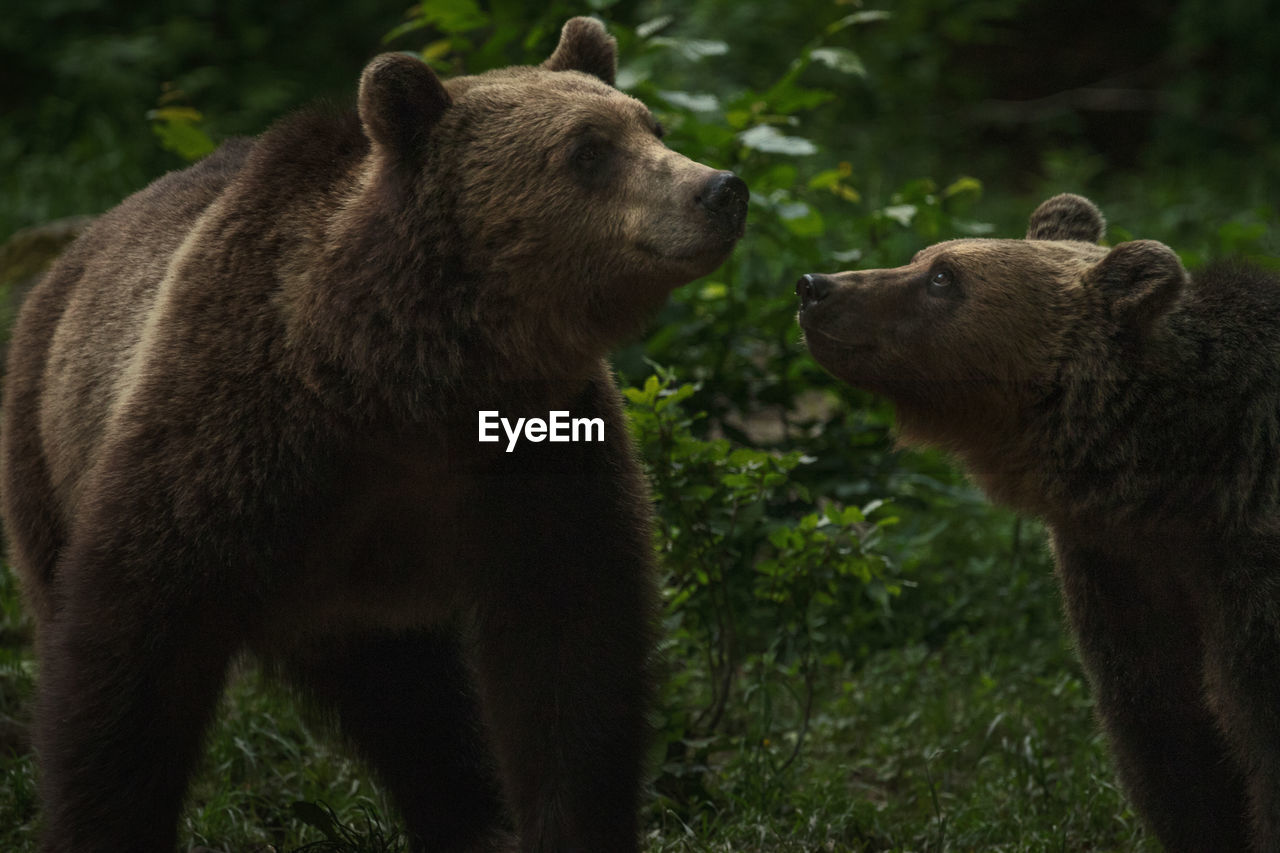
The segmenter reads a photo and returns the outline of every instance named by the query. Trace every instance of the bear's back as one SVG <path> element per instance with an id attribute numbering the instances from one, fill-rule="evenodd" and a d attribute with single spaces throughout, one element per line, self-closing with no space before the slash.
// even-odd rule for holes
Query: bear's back
<path id="1" fill-rule="evenodd" d="M 130 370 L 150 317 L 154 317 L 164 275 L 198 220 L 239 172 L 252 146 L 251 140 L 234 139 L 195 166 L 163 176 L 102 216 L 68 250 L 30 294 L 13 337 L 14 364 L 6 385 L 15 399 L 25 391 L 38 409 L 12 421 L 15 427 L 40 430 L 39 442 L 59 505 L 70 512 L 86 471 L 83 461 L 94 458 L 117 399 L 130 382 Z"/>

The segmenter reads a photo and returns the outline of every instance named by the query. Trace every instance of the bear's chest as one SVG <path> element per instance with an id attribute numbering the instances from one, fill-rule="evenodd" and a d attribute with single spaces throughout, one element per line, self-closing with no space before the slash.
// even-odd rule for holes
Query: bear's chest
<path id="1" fill-rule="evenodd" d="M 339 462 L 339 475 L 323 510 L 307 523 L 284 608 L 305 623 L 289 630 L 339 630 L 377 626 L 395 629 L 437 624 L 460 614 L 479 587 L 492 583 L 492 566 L 501 565 L 512 540 L 495 530 L 489 508 L 493 503 L 486 455 L 466 447 L 449 447 L 423 439 L 364 447 Z"/>

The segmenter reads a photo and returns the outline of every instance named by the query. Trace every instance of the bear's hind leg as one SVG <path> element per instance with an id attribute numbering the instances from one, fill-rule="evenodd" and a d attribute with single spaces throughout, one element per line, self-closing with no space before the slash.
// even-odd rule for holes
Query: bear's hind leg
<path id="1" fill-rule="evenodd" d="M 167 603 L 163 609 L 137 600 L 126 605 L 108 594 L 92 595 L 70 594 L 55 617 L 42 626 L 34 738 L 43 806 L 42 852 L 51 853 L 172 853 L 176 840 L 179 813 L 204 732 L 213 715 L 234 649 L 217 630 L 222 621 L 205 619 Z"/>
<path id="2" fill-rule="evenodd" d="M 497 853 L 514 847 L 503 827 L 504 814 L 492 758 L 486 745 L 470 677 L 457 640 L 445 632 L 415 631 L 333 639 L 301 650 L 285 661 L 275 661 L 277 670 L 323 710 L 335 711 L 341 732 L 369 764 L 404 817 L 414 850 L 427 853 Z"/>
<path id="3" fill-rule="evenodd" d="M 1056 546 L 1065 602 L 1102 722 L 1108 735 L 1117 768 L 1131 802 L 1167 850 L 1191 853 L 1238 853 L 1248 849 L 1247 799 L 1242 771 L 1235 761 L 1204 696 L 1203 649 L 1197 616 L 1185 596 L 1168 577 L 1149 578 L 1136 566 L 1093 549 L 1070 546 L 1059 539 Z"/>

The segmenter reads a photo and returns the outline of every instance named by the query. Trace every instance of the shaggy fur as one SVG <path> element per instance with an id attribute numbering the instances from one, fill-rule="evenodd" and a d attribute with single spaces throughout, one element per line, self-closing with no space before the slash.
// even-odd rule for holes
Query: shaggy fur
<path id="1" fill-rule="evenodd" d="M 1047 520 L 1069 617 L 1125 787 L 1139 812 L 1168 850 L 1190 851 L 1280 851 L 1280 511 L 1280 279 L 1256 269 L 1230 264 L 1208 267 L 1190 280 L 1173 251 L 1153 241 L 1132 241 L 1108 250 L 1095 245 L 1105 229 L 1101 215 L 1086 199 L 1063 194 L 1043 204 L 1032 217 L 1027 240 L 961 240 L 928 247 L 904 268 L 805 277 L 797 286 L 804 301 L 800 317 L 812 353 L 835 375 L 895 399 L 903 440 L 951 449 L 992 497 Z"/>
<path id="2" fill-rule="evenodd" d="M 647 108 L 612 88 L 615 43 L 594 20 L 573 19 L 546 67 L 513 68 L 443 82 L 411 56 L 379 56 L 363 72 L 356 114 L 300 113 L 255 140 L 232 141 L 192 169 L 166 176 L 99 219 L 30 295 L 15 332 L 0 438 L 3 514 L 38 631 L 39 676 L 36 731 L 46 853 L 173 850 L 183 791 L 232 658 L 249 649 L 328 712 L 389 789 L 419 851 L 634 851 L 656 607 L 648 499 L 604 357 L 678 286 L 718 266 L 742 232 L 747 193 L 740 180 L 665 149 Z M 562 409 L 606 422 L 603 443 L 502 445 L 477 442 L 477 410 L 494 408 L 511 419 Z"/>

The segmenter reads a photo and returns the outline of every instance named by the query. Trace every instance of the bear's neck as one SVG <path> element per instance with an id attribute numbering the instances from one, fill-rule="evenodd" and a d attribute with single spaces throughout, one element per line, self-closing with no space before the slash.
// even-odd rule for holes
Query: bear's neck
<path id="1" fill-rule="evenodd" d="M 284 266 L 283 310 L 294 368 L 327 405 L 350 412 L 354 419 L 426 424 L 480 409 L 547 410 L 577 394 L 599 371 L 603 348 L 572 339 L 537 339 L 526 316 L 503 295 L 514 292 L 512 283 L 481 279 L 466 260 L 448 194 L 417 198 L 425 190 L 409 179 L 368 184 L 370 177 L 355 172 L 343 200 L 332 204 L 323 230 L 298 243 L 297 275 Z"/>
<path id="2" fill-rule="evenodd" d="M 1051 392 L 1027 410 L 1022 454 L 1036 460 L 1039 507 L 1033 510 L 1059 529 L 1160 530 L 1170 538 L 1183 528 L 1239 529 L 1270 521 L 1280 509 L 1280 344 L 1270 327 L 1280 311 L 1280 290 L 1274 280 L 1243 281 L 1235 274 L 1225 279 L 1211 269 L 1198 275 L 1196 283 L 1156 330 L 1140 341 L 1089 336 L 1077 342 L 1075 353 L 1052 385 Z"/>
<path id="3" fill-rule="evenodd" d="M 1031 384 L 1017 388 L 994 382 L 985 383 L 972 382 L 962 384 L 914 385 L 892 389 L 900 445 L 938 448 L 957 458 L 966 472 L 992 501 L 1038 516 L 1043 510 L 1042 484 L 1034 444 L 1030 439 L 1023 408 L 1028 395 L 1039 398 L 1045 389 Z"/>

